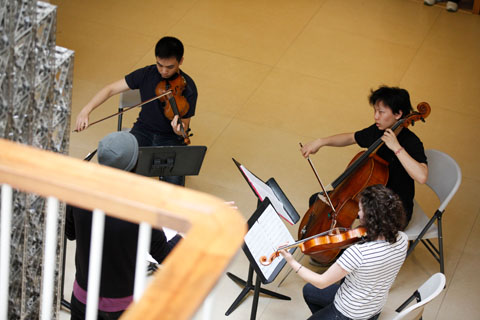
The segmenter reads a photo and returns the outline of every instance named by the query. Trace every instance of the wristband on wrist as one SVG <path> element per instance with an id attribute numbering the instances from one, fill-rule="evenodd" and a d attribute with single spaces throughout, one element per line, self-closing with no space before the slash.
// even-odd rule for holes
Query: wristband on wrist
<path id="1" fill-rule="evenodd" d="M 405 148 L 401 147 L 396 151 L 395 150 L 394 154 L 397 155 Z"/>
<path id="2" fill-rule="evenodd" d="M 304 265 L 300 265 L 300 267 L 294 272 L 297 273 L 298 273 L 303 266 Z"/>

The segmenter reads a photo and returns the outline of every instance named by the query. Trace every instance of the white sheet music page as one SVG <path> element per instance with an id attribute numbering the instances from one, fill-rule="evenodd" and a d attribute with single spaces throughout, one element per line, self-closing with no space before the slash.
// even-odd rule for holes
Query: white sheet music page
<path id="1" fill-rule="evenodd" d="M 245 243 L 266 279 L 269 279 L 272 274 L 275 270 L 276 266 L 284 259 L 280 256 L 274 260 L 269 266 L 263 266 L 260 262 L 260 257 L 265 256 L 268 258 L 281 245 L 294 243 L 295 241 L 286 227 L 272 206 L 270 204 L 263 213 L 250 229 L 244 239 Z"/>
<path id="2" fill-rule="evenodd" d="M 250 184 L 254 188 L 255 192 L 262 202 L 266 197 L 268 197 L 275 209 L 277 213 L 289 223 L 292 225 L 294 224 L 292 220 L 288 214 L 285 210 L 282 203 L 278 199 L 275 195 L 270 187 L 258 178 L 242 165 L 239 166 L 247 178 Z"/>

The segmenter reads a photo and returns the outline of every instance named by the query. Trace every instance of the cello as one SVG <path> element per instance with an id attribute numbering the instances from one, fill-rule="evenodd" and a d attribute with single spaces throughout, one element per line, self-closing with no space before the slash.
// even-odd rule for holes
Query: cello
<path id="1" fill-rule="evenodd" d="M 298 239 L 304 239 L 331 229 L 334 227 L 350 228 L 357 217 L 358 211 L 358 197 L 362 190 L 369 186 L 377 184 L 386 184 L 388 180 L 388 162 L 381 158 L 376 154 L 377 150 L 384 144 L 380 137 L 365 151 L 361 151 L 354 157 L 345 170 L 338 178 L 333 181 L 329 187 L 334 189 L 328 193 L 330 199 L 328 204 L 318 198 L 308 210 L 305 214 L 300 223 L 298 233 Z M 417 105 L 418 112 L 413 112 L 403 118 L 399 119 L 391 128 L 395 135 L 398 135 L 402 129 L 414 124 L 415 122 L 420 120 L 424 122 L 426 117 L 430 114 L 431 109 L 427 102 L 423 102 Z M 312 253 L 305 253 L 311 256 L 320 263 L 330 263 L 340 252 L 339 248 L 331 250 Z"/>

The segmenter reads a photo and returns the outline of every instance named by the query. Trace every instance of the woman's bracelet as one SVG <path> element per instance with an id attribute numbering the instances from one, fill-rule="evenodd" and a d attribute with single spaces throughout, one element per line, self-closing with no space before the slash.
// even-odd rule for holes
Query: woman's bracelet
<path id="1" fill-rule="evenodd" d="M 396 151 L 394 153 L 395 155 L 399 155 L 397 154 L 399 153 L 405 148 L 401 147 Z"/>
<path id="2" fill-rule="evenodd" d="M 300 267 L 294 272 L 297 273 L 298 273 L 303 266 L 304 265 L 300 265 Z"/>

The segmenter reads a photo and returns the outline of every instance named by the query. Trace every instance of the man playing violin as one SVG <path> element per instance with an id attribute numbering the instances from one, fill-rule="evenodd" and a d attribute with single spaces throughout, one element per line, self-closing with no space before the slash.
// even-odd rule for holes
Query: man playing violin
<path id="1" fill-rule="evenodd" d="M 141 101 L 146 101 L 157 96 L 156 91 L 157 86 L 161 81 L 172 80 L 182 75 L 186 82 L 186 86 L 182 93 L 189 105 L 188 111 L 181 120 L 185 131 L 188 131 L 191 117 L 194 116 L 198 94 L 194 80 L 181 70 L 180 66 L 183 62 L 184 47 L 181 41 L 173 37 L 163 37 L 157 43 L 155 49 L 156 64 L 137 69 L 123 78 L 106 86 L 97 93 L 78 114 L 76 121 L 76 130 L 81 131 L 87 128 L 89 124 L 89 114 L 111 97 L 131 89 L 140 89 Z M 163 108 L 165 104 L 157 99 L 142 106 L 140 113 L 130 132 L 137 138 L 139 146 L 150 146 L 183 145 L 183 133 L 181 129 L 178 116 L 170 120 L 164 115 Z M 180 185 L 184 185 L 184 177 L 171 177 L 160 177 L 163 180 Z"/>
<path id="2" fill-rule="evenodd" d="M 361 191 L 358 214 L 362 225 L 367 231 L 365 242 L 355 244 L 346 249 L 337 261 L 322 274 L 315 273 L 297 262 L 289 252 L 281 249 L 280 253 L 300 277 L 308 282 L 303 289 L 303 296 L 312 313 L 311 319 L 377 319 L 387 300 L 388 293 L 406 257 L 408 242 L 406 234 L 400 231 L 405 223 L 405 213 L 402 203 L 397 195 L 390 189 L 382 185 L 373 185 Z M 336 283 L 345 278 L 344 282 L 340 284 Z"/>
<path id="3" fill-rule="evenodd" d="M 385 144 L 377 151 L 377 155 L 389 163 L 389 175 L 387 186 L 397 193 L 402 201 L 406 212 L 407 225 L 411 218 L 413 209 L 414 187 L 414 180 L 422 184 L 426 182 L 428 174 L 427 160 L 422 142 L 414 133 L 407 128 L 403 128 L 397 137 L 391 128 L 396 122 L 409 114 L 412 110 L 409 94 L 405 89 L 394 87 L 381 86 L 380 88 L 370 93 L 369 100 L 374 109 L 374 124 L 367 128 L 356 132 L 339 134 L 314 140 L 304 145 L 301 150 L 304 157 L 314 154 L 323 146 L 331 146 L 340 147 L 347 146 L 357 143 L 360 147 L 368 148 L 380 137 Z M 316 200 L 317 193 L 309 199 L 311 203 Z"/>

